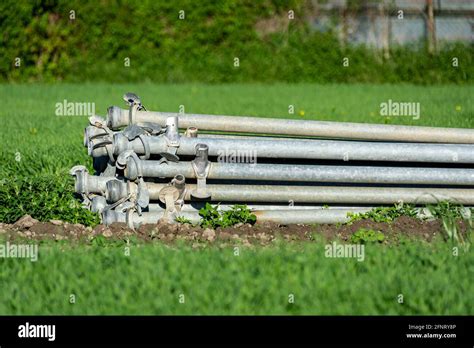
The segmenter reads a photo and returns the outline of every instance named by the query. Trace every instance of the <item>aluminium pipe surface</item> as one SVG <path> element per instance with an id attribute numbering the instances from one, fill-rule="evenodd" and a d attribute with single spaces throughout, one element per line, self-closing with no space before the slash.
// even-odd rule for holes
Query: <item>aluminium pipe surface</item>
<path id="1" fill-rule="evenodd" d="M 241 180 L 295 181 L 306 182 L 316 182 L 388 184 L 421 184 L 444 185 L 464 185 L 469 186 L 474 185 L 474 169 L 444 168 L 383 167 L 357 166 L 290 165 L 278 164 L 244 164 L 216 163 L 210 163 L 207 177 L 208 179 Z M 154 161 L 135 160 L 130 157 L 127 161 L 124 174 L 127 179 L 135 180 L 139 174 L 138 166 L 141 167 L 142 177 L 160 177 L 171 178 L 179 174 L 187 178 L 197 178 L 191 162 L 168 163 L 164 164 Z"/>
<path id="2" fill-rule="evenodd" d="M 331 224 L 348 222 L 350 218 L 348 215 L 350 213 L 354 214 L 359 213 L 363 213 L 368 211 L 372 208 L 357 208 L 335 209 L 295 209 L 279 210 L 275 209 L 267 210 L 256 210 L 252 212 L 257 218 L 257 224 L 268 222 L 283 224 Z M 199 222 L 200 218 L 198 212 L 188 211 L 184 210 L 180 215 L 194 222 Z"/>
<path id="3" fill-rule="evenodd" d="M 349 221 L 348 213 L 362 213 L 370 210 L 371 209 L 339 210 L 302 210 L 298 211 L 286 210 L 287 211 L 279 210 L 281 211 L 276 210 L 258 211 L 252 213 L 256 215 L 258 223 L 265 222 L 272 222 L 284 224 L 326 224 L 343 223 Z"/>
<path id="4" fill-rule="evenodd" d="M 310 121 L 251 117 L 196 114 L 184 114 L 163 112 L 137 111 L 134 116 L 134 122 L 153 122 L 165 126 L 167 117 L 179 117 L 179 123 L 181 128 L 195 127 L 204 130 L 288 135 L 325 137 L 332 138 L 366 139 L 375 140 L 444 143 L 474 143 L 474 129 L 450 128 L 410 126 L 355 123 L 320 121 Z M 129 110 L 124 110 L 118 107 L 108 108 L 107 123 L 110 128 L 115 129 L 128 125 L 129 119 Z"/>
<path id="5" fill-rule="evenodd" d="M 343 210 L 350 211 L 364 209 L 373 209 L 373 207 L 368 207 L 366 206 L 362 207 L 358 206 L 327 206 L 317 205 L 297 206 L 293 206 L 277 204 L 270 205 L 268 204 L 262 204 L 254 203 L 245 205 L 251 212 L 271 210 L 284 211 L 292 211 L 297 212 L 301 210 Z M 182 205 L 180 212 L 187 212 L 198 211 L 205 206 L 207 202 L 194 202 L 188 203 Z M 160 212 L 166 210 L 163 204 L 161 205 L 157 203 L 152 203 L 148 205 L 147 210 L 149 212 Z M 235 205 L 223 204 L 214 204 L 219 211 L 226 211 L 231 209 Z"/>
<path id="6" fill-rule="evenodd" d="M 373 209 L 366 207 L 340 207 L 340 209 L 308 209 L 278 210 L 276 209 L 252 211 L 257 217 L 257 224 L 267 222 L 272 222 L 282 224 L 331 224 L 349 222 L 348 214 L 364 213 Z M 130 212 L 127 219 L 127 214 L 119 211 L 111 210 L 107 210 L 102 213 L 102 220 L 104 224 L 109 225 L 115 222 L 124 222 L 136 228 L 143 224 L 156 224 L 163 216 L 166 210 L 158 210 L 151 212 L 144 212 L 140 215 L 135 212 Z M 199 223 L 201 218 L 198 211 L 192 208 L 186 208 L 176 215 L 189 219 L 193 223 Z M 417 216 L 422 219 L 433 219 L 433 216 L 429 210 L 425 208 L 416 208 Z M 464 207 L 462 213 L 469 217 L 471 207 Z"/>
<path id="7" fill-rule="evenodd" d="M 253 212 L 257 217 L 257 223 L 270 222 L 285 224 L 322 224 L 326 223 L 330 224 L 347 222 L 349 220 L 348 213 L 361 213 L 369 211 L 371 208 L 356 208 L 352 209 L 318 209 L 312 210 L 308 209 L 302 210 L 261 210 Z M 134 212 L 128 214 L 113 210 L 105 210 L 102 214 L 102 220 L 104 224 L 109 225 L 115 222 L 129 223 L 127 224 L 136 228 L 143 224 L 155 224 L 164 216 L 164 211 L 144 212 L 140 215 Z M 184 210 L 177 215 L 188 219 L 197 224 L 201 218 L 197 210 Z"/>
<path id="8" fill-rule="evenodd" d="M 204 137 L 193 138 L 180 137 L 177 155 L 195 155 L 197 144 L 204 144 L 208 146 L 210 156 L 217 156 L 225 161 L 240 160 L 253 164 L 259 157 L 264 158 L 320 159 L 325 160 L 336 160 L 351 161 L 355 160 L 366 161 L 428 162 L 435 163 L 474 163 L 474 145 L 460 144 L 395 143 L 348 141 L 293 139 L 281 139 L 277 141 L 260 137 L 249 137 L 241 139 L 232 138 Z M 112 149 L 115 156 L 128 150 L 132 150 L 140 155 L 146 154 L 144 141 L 152 154 L 159 154 L 167 151 L 168 147 L 167 139 L 163 135 L 138 138 L 130 141 L 122 133 L 116 133 L 113 138 Z M 90 150 L 93 157 L 107 156 L 107 151 L 103 145 Z"/>
<path id="9" fill-rule="evenodd" d="M 366 212 L 375 209 L 375 206 L 336 206 L 318 205 L 296 206 L 292 206 L 273 204 L 275 205 L 261 204 L 255 204 L 245 205 L 251 212 L 266 211 L 277 211 L 298 212 L 303 210 L 316 211 L 324 210 L 325 211 L 344 211 L 353 213 L 356 212 Z M 179 213 L 188 212 L 199 212 L 200 209 L 206 205 L 206 202 L 195 202 L 183 204 Z M 429 218 L 434 218 L 428 207 L 416 207 L 414 209 L 418 217 Z M 151 213 L 162 212 L 166 210 L 164 206 L 157 203 L 151 203 L 147 208 L 146 213 Z M 226 211 L 232 209 L 234 205 L 222 204 L 216 204 L 217 210 L 222 211 Z M 474 209 L 472 205 L 466 205 L 461 208 L 461 212 L 463 216 L 469 216 L 470 210 Z"/>
<path id="10" fill-rule="evenodd" d="M 106 186 L 108 181 L 115 181 L 119 182 L 116 178 L 112 177 L 90 175 L 87 170 L 85 166 L 79 165 L 73 167 L 70 171 L 70 175 L 74 176 L 75 180 L 75 192 L 82 194 L 95 193 L 102 194 L 106 192 Z"/>
<path id="11" fill-rule="evenodd" d="M 231 185 L 209 184 L 205 188 L 210 195 L 209 200 L 217 202 L 259 202 L 286 203 L 290 202 L 299 203 L 319 203 L 336 204 L 343 203 L 366 204 L 391 204 L 399 202 L 414 204 L 435 204 L 440 201 L 448 200 L 463 204 L 474 204 L 474 189 L 439 188 L 395 187 L 346 187 L 336 186 L 332 187 L 324 186 L 295 186 L 273 185 Z M 136 184 L 114 180 L 107 184 L 105 195 L 108 201 L 112 203 L 126 197 L 131 193 L 135 195 L 138 189 Z M 167 185 L 147 182 L 146 186 L 150 200 L 155 201 L 159 200 L 160 191 Z M 185 188 L 184 201 L 195 201 L 191 194 L 198 187 L 194 184 L 186 184 Z"/>
<path id="12" fill-rule="evenodd" d="M 379 187 L 351 187 L 305 186 L 241 185 L 215 185 L 211 184 L 206 187 L 212 201 L 268 202 L 321 203 L 336 204 L 343 203 L 366 204 L 391 204 L 399 202 L 414 204 L 434 204 L 440 201 L 447 200 L 453 201 L 463 204 L 474 204 L 474 189 L 428 188 L 401 188 Z M 160 187 L 148 184 L 150 199 L 157 200 Z M 197 185 L 186 185 L 185 201 L 192 200 L 191 193 Z"/>

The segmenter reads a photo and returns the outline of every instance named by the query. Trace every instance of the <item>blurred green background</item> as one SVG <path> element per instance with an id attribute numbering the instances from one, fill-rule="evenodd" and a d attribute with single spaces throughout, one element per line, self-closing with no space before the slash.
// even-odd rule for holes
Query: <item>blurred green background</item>
<path id="1" fill-rule="evenodd" d="M 318 16 L 317 1 L 277 0 L 255 1 L 246 0 L 198 1 L 189 0 L 171 1 L 121 1 L 117 0 L 83 1 L 47 0 L 43 1 L 5 0 L 0 3 L 0 29 L 2 40 L 0 47 L 0 81 L 49 81 L 166 82 L 178 83 L 187 82 L 215 83 L 244 82 L 305 82 L 328 83 L 357 82 L 388 83 L 407 82 L 421 84 L 446 83 L 468 83 L 473 75 L 473 44 L 449 43 L 430 55 L 425 41 L 408 48 L 391 44 L 389 54 L 359 45 L 345 44 L 339 40 L 335 30 L 317 31 L 310 20 Z M 348 9 L 356 12 L 367 5 L 367 1 L 347 1 Z M 457 57 L 460 63 L 458 68 L 452 68 L 452 57 Z M 343 57 L 350 58 L 350 66 L 343 67 Z M 289 11 L 294 11 L 294 19 L 289 19 Z M 235 58 L 239 58 L 239 67 L 234 66 Z M 334 16 L 335 24 L 341 16 Z"/>

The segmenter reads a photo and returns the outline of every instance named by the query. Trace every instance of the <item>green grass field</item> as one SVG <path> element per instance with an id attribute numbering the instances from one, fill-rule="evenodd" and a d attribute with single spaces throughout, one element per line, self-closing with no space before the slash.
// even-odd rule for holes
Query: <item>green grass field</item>
<path id="1" fill-rule="evenodd" d="M 454 258 L 450 244 L 439 241 L 431 244 L 412 242 L 396 246 L 367 246 L 365 261 L 325 258 L 321 242 L 241 250 L 240 256 L 233 256 L 233 248 L 196 250 L 178 245 L 171 248 L 157 243 L 132 246 L 131 256 L 124 256 L 123 247 L 53 245 L 49 243 L 41 246 L 38 262 L 18 259 L 0 259 L 0 314 L 355 314 L 474 314 L 474 257 L 472 251 L 462 252 Z M 109 105 L 125 106 L 120 96 L 125 92 L 132 91 L 138 94 L 148 110 L 178 111 L 179 105 L 185 105 L 186 112 L 272 117 L 473 128 L 474 124 L 474 86 L 444 86 L 428 87 L 405 85 L 225 85 L 219 86 L 197 85 L 156 85 L 150 84 L 116 85 L 98 83 L 94 84 L 20 85 L 0 85 L 5 102 L 0 111 L 1 128 L 0 191 L 0 222 L 13 219 L 12 210 L 30 214 L 39 219 L 59 218 L 75 222 L 81 208 L 75 206 L 66 211 L 59 206 L 72 199 L 67 171 L 75 164 L 92 164 L 82 144 L 83 130 L 87 123 L 86 117 L 55 116 L 55 104 L 64 100 L 75 102 L 96 102 L 96 114 L 104 115 Z M 407 117 L 385 118 L 379 115 L 379 104 L 388 100 L 421 102 L 421 117 L 417 121 Z M 38 178 L 47 178 L 48 185 L 41 193 L 34 189 Z M 17 181 L 22 179 L 27 192 L 21 193 Z M 289 104 L 295 105 L 295 115 L 288 115 Z M 69 304 L 70 294 L 76 294 L 76 304 Z M 295 296 L 294 305 L 287 302 L 290 294 Z M 181 293 L 185 296 L 185 303 L 179 303 Z M 398 301 L 400 293 L 404 299 L 402 305 Z"/>
<path id="2" fill-rule="evenodd" d="M 355 259 L 327 258 L 322 243 L 282 245 L 256 249 L 240 248 L 238 257 L 232 247 L 220 249 L 213 247 L 198 251 L 180 244 L 170 247 L 157 243 L 142 245 L 130 244 L 130 256 L 125 256 L 125 243 L 98 247 L 43 244 L 39 246 L 39 259 L 35 262 L 25 259 L 7 259 L 0 261 L 0 314 L 246 314 L 339 314 L 411 314 L 472 314 L 474 299 L 472 280 L 474 273 L 474 253 L 461 253 L 456 258 L 448 244 L 440 242 L 429 245 L 411 241 L 396 247 L 366 245 L 364 262 L 359 262 Z M 69 303 L 72 294 L 76 303 Z"/>

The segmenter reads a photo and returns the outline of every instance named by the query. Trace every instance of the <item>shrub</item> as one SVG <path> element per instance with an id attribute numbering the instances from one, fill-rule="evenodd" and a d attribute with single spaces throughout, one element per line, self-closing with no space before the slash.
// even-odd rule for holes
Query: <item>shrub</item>
<path id="1" fill-rule="evenodd" d="M 234 205 L 230 209 L 226 211 L 222 211 L 218 210 L 218 206 L 213 206 L 207 202 L 204 207 L 200 209 L 199 214 L 201 216 L 201 220 L 200 225 L 205 228 L 229 227 L 241 223 L 245 223 L 254 224 L 256 221 L 256 216 L 252 214 L 249 208 L 245 205 Z"/>
<path id="2" fill-rule="evenodd" d="M 304 14 L 311 7 L 309 1 L 286 1 L 272 0 L 264 2 L 244 1 L 201 1 L 198 6 L 191 0 L 172 1 L 121 1 L 107 0 L 98 2 L 54 0 L 43 2 L 34 2 L 23 0 L 9 0 L 0 2 L 0 27 L 4 44 L 0 46 L 0 81 L 86 81 L 105 80 L 111 82 L 134 82 L 138 81 L 223 83 L 228 82 L 360 82 L 467 83 L 472 75 L 474 50 L 472 46 L 455 44 L 444 48 L 436 55 L 429 54 L 423 44 L 412 49 L 393 47 L 388 61 L 379 51 L 353 46 L 341 47 L 336 34 L 331 32 L 321 33 L 311 28 Z M 295 12 L 295 19 L 287 23 L 283 20 L 291 7 Z M 450 64 L 452 57 L 458 57 L 460 64 L 455 70 Z M 342 68 L 342 57 L 350 58 L 350 67 Z M 15 57 L 21 58 L 21 67 L 14 67 Z M 239 57 L 240 67 L 234 68 L 234 57 Z M 184 11 L 185 20 L 179 19 L 179 11 Z M 130 66 L 125 66 L 125 58 L 130 58 Z M 285 24 L 273 28 L 272 22 Z M 69 18 L 73 10 L 75 19 Z"/>
<path id="3" fill-rule="evenodd" d="M 99 216 L 83 208 L 74 195 L 72 178 L 67 176 L 46 175 L 42 175 L 37 177 L 29 177 L 7 178 L 3 179 L 0 183 L 0 221 L 6 223 L 13 223 L 23 216 L 27 214 L 41 221 L 48 221 L 52 219 L 58 219 L 72 223 L 78 223 L 93 226 L 100 222 Z"/>

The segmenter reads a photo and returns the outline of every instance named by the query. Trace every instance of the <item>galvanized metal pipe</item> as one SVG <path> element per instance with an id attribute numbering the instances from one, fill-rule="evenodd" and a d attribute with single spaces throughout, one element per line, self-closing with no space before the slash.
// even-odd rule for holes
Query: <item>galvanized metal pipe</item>
<path id="1" fill-rule="evenodd" d="M 107 182 L 112 180 L 119 182 L 116 178 L 112 177 L 102 176 L 94 176 L 89 174 L 87 168 L 81 165 L 72 167 L 69 174 L 75 177 L 75 192 L 82 194 L 96 193 L 105 194 Z"/>
<path id="2" fill-rule="evenodd" d="M 257 224 L 268 222 L 283 224 L 325 224 L 344 223 L 349 221 L 349 214 L 358 214 L 370 211 L 373 207 L 331 207 L 327 208 L 319 207 L 312 209 L 300 209 L 296 208 L 290 209 L 273 209 L 255 210 L 251 212 L 257 216 Z M 140 215 L 132 211 L 125 213 L 118 210 L 106 210 L 102 212 L 102 222 L 107 225 L 117 222 L 127 223 L 131 228 L 137 228 L 143 224 L 155 224 L 164 217 L 165 210 L 157 205 L 155 210 L 148 212 L 144 212 Z M 199 223 L 201 219 L 198 209 L 189 205 L 185 205 L 183 211 L 179 212 L 178 216 L 188 219 L 195 224 Z M 434 217 L 427 208 L 415 208 L 418 218 L 430 220 Z M 465 217 L 470 216 L 472 207 L 464 207 L 462 213 Z M 229 208 L 219 208 L 224 211 Z M 175 221 L 168 221 L 172 223 Z"/>
<path id="3" fill-rule="evenodd" d="M 167 117 L 179 117 L 180 128 L 194 127 L 204 130 L 272 134 L 334 138 L 365 139 L 391 141 L 447 143 L 474 143 L 474 129 L 429 127 L 357 123 L 341 122 L 295 120 L 268 118 L 195 114 L 186 114 L 144 111 L 136 111 L 135 116 L 135 122 L 155 122 L 165 127 Z M 129 119 L 129 111 L 116 107 L 109 107 L 107 121 L 109 127 L 115 129 L 128 125 Z"/>
<path id="4" fill-rule="evenodd" d="M 344 223 L 349 221 L 348 214 L 365 213 L 373 208 L 355 208 L 333 209 L 299 209 L 295 208 L 282 210 L 275 209 L 265 210 L 255 210 L 252 212 L 257 218 L 257 224 L 268 222 L 283 224 L 327 224 Z M 184 210 L 179 215 L 189 219 L 194 223 L 200 222 L 200 217 L 197 212 Z"/>
<path id="5" fill-rule="evenodd" d="M 352 160 L 369 161 L 429 162 L 434 163 L 474 163 L 474 145 L 458 144 L 435 144 L 401 143 L 367 142 L 350 141 L 281 139 L 277 141 L 259 137 L 248 137 L 240 139 L 234 138 L 210 137 L 180 137 L 177 155 L 195 155 L 197 144 L 204 144 L 208 146 L 210 156 L 216 156 L 226 161 L 233 160 L 257 161 L 257 157 L 268 158 L 317 159 L 352 161 Z M 112 151 L 116 156 L 125 151 L 132 150 L 141 156 L 146 153 L 145 148 L 149 148 L 150 154 L 158 154 L 168 151 L 168 142 L 165 136 L 150 136 L 140 139 L 128 140 L 122 133 L 116 133 L 113 138 Z M 90 150 L 93 157 L 107 156 L 107 151 L 103 145 Z"/>
<path id="6" fill-rule="evenodd" d="M 267 222 L 271 222 L 283 224 L 325 224 L 344 223 L 349 221 L 348 213 L 362 213 L 371 209 L 344 210 L 306 210 L 294 211 L 286 210 L 288 211 L 277 210 L 257 211 L 253 213 L 257 216 L 257 223 Z"/>
<path id="7" fill-rule="evenodd" d="M 282 224 L 322 224 L 343 223 L 349 221 L 348 213 L 362 213 L 367 211 L 371 208 L 357 208 L 353 209 L 316 209 L 312 210 L 308 209 L 300 210 L 261 210 L 253 212 L 257 217 L 257 223 L 272 222 Z M 102 214 L 102 222 L 107 225 L 117 222 L 126 223 L 131 227 L 137 228 L 143 224 L 156 224 L 164 215 L 165 211 L 144 212 L 140 215 L 135 212 L 124 213 L 114 210 L 105 210 Z M 198 223 L 201 218 L 197 210 L 186 210 L 179 213 L 179 216 L 189 219 L 193 223 Z"/>
<path id="8" fill-rule="evenodd" d="M 301 210 L 336 210 L 357 211 L 361 209 L 371 209 L 374 207 L 363 206 L 365 207 L 355 206 L 343 206 L 299 205 L 293 205 L 293 206 L 282 204 L 275 204 L 271 205 L 267 204 L 259 204 L 258 202 L 251 204 L 245 204 L 246 209 L 247 208 L 252 212 L 268 210 L 289 211 L 297 212 Z M 206 205 L 207 202 L 194 201 L 183 204 L 180 208 L 179 213 L 188 212 L 197 212 Z M 93 211 L 96 212 L 102 213 L 107 206 L 104 196 L 96 196 L 92 198 L 92 204 L 94 207 Z M 163 213 L 166 209 L 164 203 L 150 203 L 144 212 L 149 213 L 157 213 L 155 212 Z M 226 211 L 232 209 L 236 204 L 230 204 L 212 203 L 219 211 Z"/>
<path id="9" fill-rule="evenodd" d="M 243 164 L 221 163 L 211 163 L 207 177 L 209 179 L 240 180 L 254 180 L 283 181 L 351 183 L 392 184 L 421 184 L 444 185 L 474 185 L 474 169 L 444 168 L 383 167 L 357 166 L 290 165 L 280 164 Z M 154 177 L 171 178 L 179 174 L 189 178 L 197 178 L 191 162 L 184 162 L 163 164 L 156 161 L 145 161 L 128 158 L 124 172 L 126 178 L 134 180 L 138 177 L 140 166 L 143 177 Z"/>
<path id="10" fill-rule="evenodd" d="M 434 204 L 440 201 L 448 200 L 462 204 L 474 204 L 474 189 L 439 188 L 393 187 L 368 187 L 314 186 L 258 185 L 231 185 L 207 184 L 207 191 L 210 195 L 209 201 L 220 202 L 271 202 L 318 203 L 337 204 L 342 203 L 365 204 L 391 204 L 399 202 L 414 204 Z M 113 179 L 106 187 L 105 195 L 108 201 L 113 203 L 132 194 L 137 194 L 138 186 L 132 182 L 127 183 Z M 151 201 L 159 201 L 160 191 L 168 184 L 151 183 L 145 183 L 148 195 Z M 186 184 L 184 201 L 195 201 L 191 194 L 198 186 L 194 184 Z"/>
<path id="11" fill-rule="evenodd" d="M 284 211 L 292 211 L 297 212 L 301 210 L 339 210 L 354 211 L 362 209 L 373 209 L 373 207 L 363 206 L 365 207 L 355 206 L 334 206 L 312 205 L 291 206 L 280 204 L 264 204 L 255 203 L 251 204 L 247 204 L 244 206 L 252 212 L 271 210 Z M 182 205 L 180 212 L 187 212 L 198 211 L 205 206 L 207 202 L 200 202 L 196 201 L 194 202 L 189 202 Z M 165 210 L 164 204 L 152 203 L 147 208 L 147 212 L 160 212 Z M 218 211 L 226 211 L 232 209 L 235 204 L 228 204 L 212 203 L 212 205 L 216 207 Z"/>
<path id="12" fill-rule="evenodd" d="M 474 204 L 474 189 L 416 188 L 368 187 L 343 187 L 313 186 L 249 185 L 207 185 L 207 189 L 211 196 L 210 200 L 221 202 L 229 201 L 240 202 L 282 202 L 307 203 L 341 204 L 345 203 L 358 204 L 393 204 L 399 202 L 414 204 L 433 204 L 446 200 L 457 202 L 463 204 Z M 195 189 L 194 185 L 187 185 L 185 200 L 192 200 L 191 192 Z M 156 194 L 150 184 L 150 198 L 154 199 Z"/>

